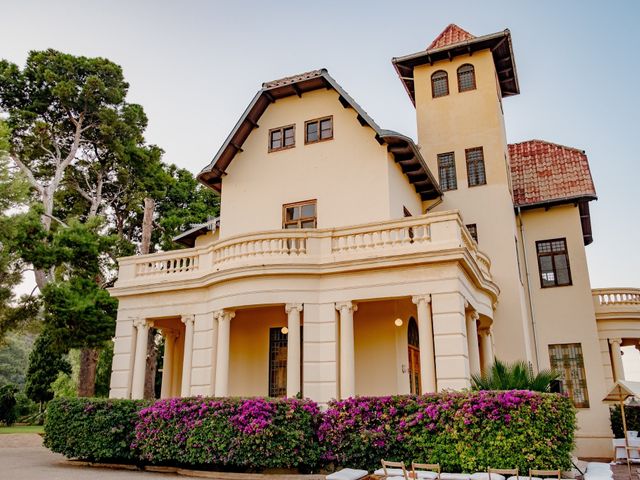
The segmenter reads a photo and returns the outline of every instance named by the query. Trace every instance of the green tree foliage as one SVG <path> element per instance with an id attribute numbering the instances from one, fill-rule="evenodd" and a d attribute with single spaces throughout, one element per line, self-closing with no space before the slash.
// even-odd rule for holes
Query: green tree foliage
<path id="1" fill-rule="evenodd" d="M 17 419 L 18 413 L 16 407 L 17 402 L 16 395 L 18 393 L 18 389 L 14 384 L 9 384 L 0 387 L 0 422 L 4 423 L 7 426 L 11 426 Z"/>
<path id="2" fill-rule="evenodd" d="M 29 355 L 34 342 L 34 335 L 30 334 L 11 333 L 7 335 L 4 345 L 0 345 L 0 386 L 8 384 L 15 384 L 20 390 L 24 387 Z"/>
<path id="3" fill-rule="evenodd" d="M 490 370 L 479 374 L 472 375 L 472 388 L 475 390 L 528 390 L 540 392 L 549 392 L 552 382 L 559 378 L 559 373 L 552 370 L 540 370 L 536 375 L 526 362 L 522 361 L 511 363 L 506 363 L 496 359 Z"/>
<path id="4" fill-rule="evenodd" d="M 28 397 L 34 401 L 40 403 L 45 403 L 52 399 L 54 395 L 52 384 L 58 376 L 59 372 L 63 372 L 70 373 L 71 368 L 64 355 L 47 334 L 42 334 L 37 338 L 29 358 L 29 362 L 25 392 Z"/>

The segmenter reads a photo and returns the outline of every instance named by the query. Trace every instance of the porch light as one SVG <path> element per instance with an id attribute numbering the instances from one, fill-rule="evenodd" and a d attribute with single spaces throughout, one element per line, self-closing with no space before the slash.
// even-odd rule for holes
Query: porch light
<path id="1" fill-rule="evenodd" d="M 287 327 L 286 326 L 281 328 L 281 333 L 285 335 L 288 334 L 288 330 L 289 331 Z"/>
<path id="2" fill-rule="evenodd" d="M 396 318 L 394 322 L 395 326 L 400 327 L 403 325 L 403 320 L 400 318 Z"/>

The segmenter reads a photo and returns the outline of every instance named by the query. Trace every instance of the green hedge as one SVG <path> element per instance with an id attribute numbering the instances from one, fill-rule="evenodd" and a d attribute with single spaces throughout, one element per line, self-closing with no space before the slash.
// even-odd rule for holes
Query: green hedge
<path id="1" fill-rule="evenodd" d="M 381 458 L 423 463 L 440 463 L 445 472 L 471 472 L 486 471 L 486 467 L 499 468 L 518 468 L 525 473 L 529 468 L 570 469 L 571 452 L 574 446 L 575 408 L 566 396 L 517 391 L 447 392 L 426 396 L 370 397 L 358 397 L 331 403 L 320 428 L 319 435 L 325 449 L 324 460 L 340 466 L 372 470 L 377 467 Z"/>
<path id="2" fill-rule="evenodd" d="M 625 405 L 625 414 L 627 425 L 627 429 L 630 431 L 640 431 L 640 406 L 633 406 Z M 620 406 L 610 407 L 610 421 L 612 430 L 615 438 L 622 438 L 624 437 Z"/>
<path id="3" fill-rule="evenodd" d="M 139 459 L 139 452 L 131 446 L 135 438 L 135 426 L 138 420 L 138 412 L 150 403 L 146 401 L 105 399 L 69 398 L 57 398 L 49 402 L 45 422 L 44 445 L 55 452 L 63 454 L 67 457 L 91 461 L 136 463 Z"/>
<path id="4" fill-rule="evenodd" d="M 494 468 L 516 468 L 527 472 L 529 468 L 570 469 L 571 452 L 574 446 L 575 408 L 566 396 L 517 391 L 447 392 L 422 396 L 360 397 L 331 402 L 328 409 L 321 413 L 313 401 L 295 399 L 233 398 L 180 398 L 161 400 L 151 404 L 142 401 L 85 399 L 58 399 L 51 401 L 45 425 L 45 446 L 68 457 L 94 461 L 162 464 L 237 471 L 258 471 L 271 468 L 296 468 L 304 472 L 324 467 L 378 468 L 380 458 L 441 464 L 443 470 L 451 472 L 474 472 Z"/>

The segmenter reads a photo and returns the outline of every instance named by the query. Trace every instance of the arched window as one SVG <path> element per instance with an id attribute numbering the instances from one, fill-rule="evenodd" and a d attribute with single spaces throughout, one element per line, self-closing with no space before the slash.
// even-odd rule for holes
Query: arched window
<path id="1" fill-rule="evenodd" d="M 417 324 L 414 318 L 410 316 L 408 324 L 408 351 L 409 369 L 410 391 L 412 394 L 421 395 L 420 353 L 419 346 L 419 336 Z"/>
<path id="2" fill-rule="evenodd" d="M 432 90 L 432 94 L 433 98 L 445 96 L 449 94 L 448 75 L 446 71 L 440 70 L 432 74 L 431 78 Z"/>
<path id="3" fill-rule="evenodd" d="M 463 92 L 476 89 L 475 73 L 473 65 L 469 64 L 464 64 L 458 68 L 457 72 L 458 84 L 458 88 L 459 92 Z"/>

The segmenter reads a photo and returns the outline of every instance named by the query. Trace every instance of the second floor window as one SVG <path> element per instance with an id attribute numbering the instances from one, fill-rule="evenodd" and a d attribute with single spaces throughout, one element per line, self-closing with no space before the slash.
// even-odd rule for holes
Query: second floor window
<path id="1" fill-rule="evenodd" d="M 333 137 L 333 127 L 332 116 L 313 120 L 305 122 L 305 144 L 314 143 L 334 138 Z"/>
<path id="2" fill-rule="evenodd" d="M 468 182 L 469 187 L 487 184 L 486 183 L 485 164 L 484 162 L 483 147 L 479 147 L 465 150 L 467 166 Z"/>
<path id="3" fill-rule="evenodd" d="M 292 125 L 269 130 L 269 152 L 295 147 L 295 126 L 293 125 Z"/>
<path id="4" fill-rule="evenodd" d="M 432 97 L 435 98 L 449 95 L 448 74 L 444 70 L 440 70 L 436 72 L 431 76 L 432 93 Z"/>
<path id="5" fill-rule="evenodd" d="M 466 227 L 469 232 L 471 236 L 475 241 L 477 244 L 478 240 L 477 225 L 475 224 L 467 224 Z"/>
<path id="6" fill-rule="evenodd" d="M 455 160 L 453 151 L 448 153 L 438 154 L 437 158 L 438 160 L 439 181 L 442 189 L 444 191 L 457 189 L 457 183 L 455 167 Z"/>
<path id="7" fill-rule="evenodd" d="M 566 238 L 541 241 L 537 241 L 536 245 L 541 285 L 542 288 L 570 285 L 572 284 L 568 254 L 567 249 Z"/>
<path id="8" fill-rule="evenodd" d="M 316 228 L 317 224 L 316 207 L 316 200 L 311 200 L 307 201 L 283 205 L 283 229 Z"/>
<path id="9" fill-rule="evenodd" d="M 469 64 L 465 64 L 458 68 L 457 72 L 458 82 L 458 88 L 459 92 L 463 92 L 476 89 L 476 85 L 475 74 L 473 65 Z"/>

